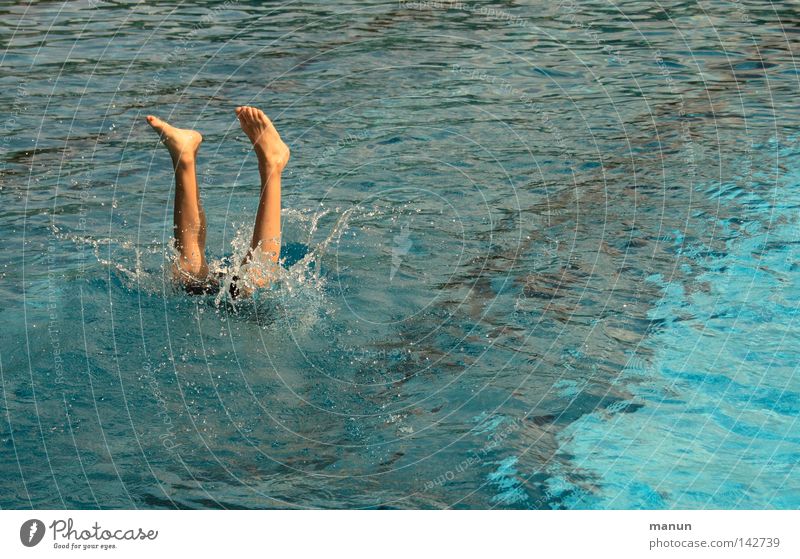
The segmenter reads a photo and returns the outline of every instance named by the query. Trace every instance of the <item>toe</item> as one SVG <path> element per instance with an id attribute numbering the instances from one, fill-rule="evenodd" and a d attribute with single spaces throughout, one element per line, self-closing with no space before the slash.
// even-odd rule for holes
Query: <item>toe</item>
<path id="1" fill-rule="evenodd" d="M 160 130 L 164 129 L 166 123 L 157 117 L 149 114 L 146 118 L 147 122 L 154 128 Z"/>

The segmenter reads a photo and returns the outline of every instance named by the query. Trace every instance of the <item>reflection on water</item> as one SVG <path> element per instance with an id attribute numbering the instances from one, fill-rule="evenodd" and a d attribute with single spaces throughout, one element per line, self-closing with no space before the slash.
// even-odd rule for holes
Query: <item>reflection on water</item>
<path id="1" fill-rule="evenodd" d="M 731 507 L 797 507 L 800 487 L 791 472 L 798 459 L 795 300 L 797 293 L 797 70 L 793 58 L 798 17 L 790 4 L 752 2 L 463 4 L 374 2 L 264 7 L 244 2 L 211 2 L 188 8 L 80 3 L 3 7 L 6 42 L 0 100 L 6 111 L 2 180 L 2 387 L 2 506 L 9 507 Z M 198 169 L 209 224 L 208 255 L 223 268 L 248 234 L 258 196 L 256 164 L 231 112 L 240 103 L 260 105 L 272 116 L 295 154 L 284 184 L 285 279 L 275 289 L 234 305 L 212 297 L 188 297 L 175 291 L 163 273 L 172 227 L 169 160 L 142 120 L 150 112 L 205 133 Z"/>

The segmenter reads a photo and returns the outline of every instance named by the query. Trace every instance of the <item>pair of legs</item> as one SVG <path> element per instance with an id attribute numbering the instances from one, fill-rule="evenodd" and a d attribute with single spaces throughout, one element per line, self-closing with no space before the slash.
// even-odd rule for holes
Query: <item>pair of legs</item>
<path id="1" fill-rule="evenodd" d="M 281 174 L 289 160 L 290 152 L 270 120 L 262 111 L 253 107 L 245 106 L 236 108 L 236 114 L 243 130 L 251 141 L 258 160 L 261 186 L 261 193 L 250 248 L 242 263 L 244 284 L 235 286 L 238 293 L 246 294 L 254 288 L 267 286 L 278 261 L 280 249 Z M 176 128 L 153 116 L 147 116 L 147 121 L 160 136 L 172 159 L 175 179 L 174 236 L 178 259 L 173 268 L 175 278 L 191 291 L 203 290 L 208 284 L 208 268 L 205 256 L 206 222 L 196 178 L 195 160 L 203 137 L 195 130 Z"/>

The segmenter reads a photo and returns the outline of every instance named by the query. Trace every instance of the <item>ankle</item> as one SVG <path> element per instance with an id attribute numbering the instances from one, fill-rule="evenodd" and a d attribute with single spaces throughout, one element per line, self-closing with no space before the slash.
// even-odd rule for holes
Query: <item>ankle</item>
<path id="1" fill-rule="evenodd" d="M 195 163 L 195 155 L 188 153 L 184 153 L 172 157 L 174 167 L 177 169 L 185 169 L 194 167 Z"/>
<path id="2" fill-rule="evenodd" d="M 282 174 L 287 162 L 279 160 L 268 160 L 265 158 L 259 158 L 259 168 L 262 179 L 263 182 L 271 178 L 278 177 Z"/>
<path id="3" fill-rule="evenodd" d="M 264 146 L 257 145 L 254 147 L 260 168 L 274 174 L 280 174 L 287 165 L 290 157 L 290 151 L 285 145 L 283 149 L 270 149 Z"/>

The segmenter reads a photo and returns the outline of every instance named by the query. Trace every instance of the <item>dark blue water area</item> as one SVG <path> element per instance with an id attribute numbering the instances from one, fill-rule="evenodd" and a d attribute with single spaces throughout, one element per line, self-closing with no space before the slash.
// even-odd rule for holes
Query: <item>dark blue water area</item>
<path id="1" fill-rule="evenodd" d="M 137 5 L 80 2 L 2 6 L 3 51 L 0 96 L 5 118 L 0 190 L 0 508 L 756 508 L 800 507 L 798 345 L 800 162 L 798 79 L 789 29 L 797 17 L 789 3 L 546 3 L 449 6 L 371 1 L 274 5 L 243 2 Z M 248 247 L 259 196 L 257 163 L 232 111 L 244 102 L 264 108 L 293 152 L 283 178 L 282 265 L 278 280 L 252 297 L 231 301 L 224 292 L 190 297 L 171 281 L 173 180 L 170 158 L 142 117 L 150 113 L 205 134 L 196 167 L 208 225 L 207 257 L 224 278 Z"/>

